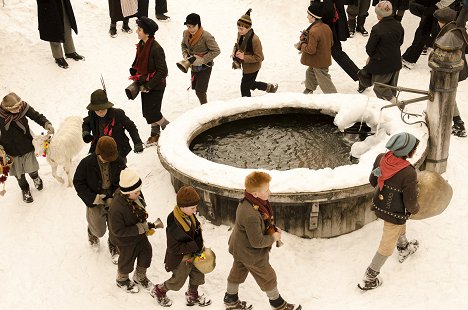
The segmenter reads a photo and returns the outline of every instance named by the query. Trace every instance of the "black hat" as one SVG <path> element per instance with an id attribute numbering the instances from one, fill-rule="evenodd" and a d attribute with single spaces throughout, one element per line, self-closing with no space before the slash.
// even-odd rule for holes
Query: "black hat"
<path id="1" fill-rule="evenodd" d="M 250 15 L 252 9 L 248 9 L 246 13 L 242 16 L 239 19 L 237 23 L 240 24 L 242 24 L 248 27 L 249 29 L 252 25 L 252 21 Z"/>
<path id="2" fill-rule="evenodd" d="M 138 27 L 142 28 L 144 32 L 150 36 L 154 36 L 155 33 L 159 28 L 155 21 L 145 16 L 141 16 L 136 22 L 138 26 Z"/>
<path id="3" fill-rule="evenodd" d="M 188 25 L 186 24 L 193 25 L 199 25 L 197 26 L 201 27 L 201 20 L 199 15 L 195 13 L 190 13 L 186 18 L 186 22 L 185 20 L 184 25 Z"/>
<path id="4" fill-rule="evenodd" d="M 308 8 L 308 9 L 307 13 L 317 19 L 321 19 L 323 16 L 324 9 L 323 7 L 323 3 L 321 2 L 315 1 L 311 3 L 311 4 Z"/>
<path id="5" fill-rule="evenodd" d="M 110 102 L 109 103 L 107 95 L 105 91 L 101 89 L 98 89 L 91 94 L 91 97 L 89 105 L 87 107 L 88 110 L 93 111 L 97 111 L 111 108 L 114 104 Z"/>
<path id="6" fill-rule="evenodd" d="M 455 21 L 457 15 L 456 11 L 448 7 L 444 7 L 446 8 L 439 9 L 434 12 L 433 16 L 439 21 L 443 23 L 448 23 L 454 21 Z"/>

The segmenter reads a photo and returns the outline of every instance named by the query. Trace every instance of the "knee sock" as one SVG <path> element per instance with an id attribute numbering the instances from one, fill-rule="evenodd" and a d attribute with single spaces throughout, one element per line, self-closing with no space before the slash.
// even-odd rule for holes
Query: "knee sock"
<path id="1" fill-rule="evenodd" d="M 141 280 L 145 278 L 146 278 L 146 274 L 147 268 L 143 267 L 141 267 L 137 265 L 135 272 L 135 277 L 137 280 Z"/>
<path id="2" fill-rule="evenodd" d="M 373 258 L 371 263 L 369 266 L 369 268 L 377 272 L 380 272 L 380 270 L 383 265 L 387 259 L 389 257 L 381 255 L 380 253 L 376 252 L 376 253 Z"/>
<path id="3" fill-rule="evenodd" d="M 153 136 L 158 136 L 160 133 L 160 127 L 157 123 L 153 123 L 152 125 L 151 123 L 151 131 L 150 135 Z"/>
<path id="4" fill-rule="evenodd" d="M 268 295 L 269 300 L 275 300 L 279 298 L 280 296 L 279 292 L 277 287 L 276 286 L 273 290 L 267 291 L 266 290 L 267 297 Z"/>
<path id="5" fill-rule="evenodd" d="M 159 125 L 160 125 L 163 130 L 165 129 L 165 127 L 169 124 L 169 120 L 168 122 L 163 116 L 159 121 L 155 122 Z"/>
<path id="6" fill-rule="evenodd" d="M 128 279 L 129 279 L 128 273 L 120 273 L 118 270 L 117 274 L 116 281 L 120 281 L 118 282 L 124 281 Z"/>
<path id="7" fill-rule="evenodd" d="M 26 190 L 29 189 L 29 185 L 24 174 L 23 174 L 19 177 L 21 178 L 17 178 L 18 183 L 20 187 L 22 190 Z"/>
<path id="8" fill-rule="evenodd" d="M 232 295 L 236 295 L 238 293 L 239 285 L 238 283 L 232 283 L 228 281 L 227 284 L 227 291 L 226 289 L 227 294 Z"/>
<path id="9" fill-rule="evenodd" d="M 35 179 L 39 177 L 38 172 L 39 171 L 36 171 L 29 174 L 29 176 L 33 179 Z"/>
<path id="10" fill-rule="evenodd" d="M 397 247 L 405 247 L 408 243 L 408 241 L 405 234 L 403 234 L 399 236 L 397 243 Z"/>

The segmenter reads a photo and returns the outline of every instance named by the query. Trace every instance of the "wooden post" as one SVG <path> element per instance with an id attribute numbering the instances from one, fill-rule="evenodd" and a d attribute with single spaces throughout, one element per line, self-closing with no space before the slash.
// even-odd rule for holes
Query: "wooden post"
<path id="1" fill-rule="evenodd" d="M 446 171 L 447 162 L 451 135 L 451 130 L 459 73 L 463 67 L 462 53 L 461 48 L 464 45 L 462 41 L 452 30 L 441 37 L 437 39 L 434 45 L 435 49 L 431 54 L 429 58 L 429 66 L 431 69 L 430 91 L 433 95 L 433 101 L 428 100 L 427 105 L 427 119 L 429 130 L 429 143 L 427 156 L 425 162 L 425 170 L 433 171 L 441 174 Z"/>

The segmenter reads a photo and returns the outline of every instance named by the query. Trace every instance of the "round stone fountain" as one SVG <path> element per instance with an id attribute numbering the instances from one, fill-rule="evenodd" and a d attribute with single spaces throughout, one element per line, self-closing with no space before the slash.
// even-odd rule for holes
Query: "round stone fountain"
<path id="1" fill-rule="evenodd" d="M 233 225 L 239 199 L 243 197 L 244 177 L 253 170 L 265 170 L 272 176 L 270 201 L 274 208 L 276 224 L 285 231 L 303 237 L 314 237 L 325 238 L 338 236 L 355 230 L 376 219 L 370 208 L 371 197 L 374 190 L 367 182 L 375 156 L 385 150 L 385 144 L 392 134 L 404 131 L 412 132 L 421 142 L 411 163 L 418 167 L 424 159 L 427 147 L 428 133 L 426 126 L 410 126 L 403 123 L 397 108 L 380 111 L 381 107 L 389 102 L 360 95 L 305 95 L 293 93 L 282 93 L 265 96 L 210 103 L 188 111 L 171 123 L 163 132 L 159 141 L 158 152 L 161 163 L 171 176 L 171 181 L 176 191 L 183 185 L 190 185 L 197 189 L 202 199 L 199 209 L 200 213 L 216 225 Z M 283 125 L 301 118 L 310 119 L 313 124 L 320 122 L 323 126 L 318 130 L 327 130 L 339 138 L 329 137 L 320 140 L 326 133 L 317 134 L 307 142 L 308 133 L 301 133 L 304 150 L 291 152 L 290 148 L 276 150 L 276 138 L 279 134 L 273 130 L 264 130 L 265 135 L 246 137 L 246 143 L 236 146 L 232 140 L 221 140 L 215 133 L 223 132 L 228 136 L 232 130 L 236 136 L 261 130 L 270 122 Z M 346 135 L 342 131 L 357 122 L 366 123 L 375 134 L 360 142 L 355 135 Z M 242 147 L 262 150 L 258 157 L 242 151 Z M 286 136 L 279 144 L 283 146 L 290 136 Z M 313 161 L 317 158 L 338 157 L 325 160 Z M 303 127 L 292 124 L 293 131 Z M 350 161 L 348 154 L 358 160 Z M 320 163 L 328 164 L 321 168 Z M 308 149 L 312 155 L 306 154 Z"/>

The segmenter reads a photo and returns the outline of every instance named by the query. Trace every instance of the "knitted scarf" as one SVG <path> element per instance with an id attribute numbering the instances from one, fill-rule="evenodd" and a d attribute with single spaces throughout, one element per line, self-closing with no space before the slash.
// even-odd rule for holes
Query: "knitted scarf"
<path id="1" fill-rule="evenodd" d="M 238 50 L 245 52 L 247 49 L 247 45 L 253 36 L 254 32 L 253 33 L 253 29 L 250 29 L 244 36 L 240 36 L 238 44 L 239 44 L 239 46 Z"/>
<path id="2" fill-rule="evenodd" d="M 146 221 L 148 217 L 148 214 L 146 210 L 146 203 L 142 196 L 139 196 L 136 200 L 132 200 L 128 198 L 125 194 L 120 193 L 121 196 L 127 201 L 128 205 L 132 212 L 137 218 L 138 222 L 142 223 Z"/>
<path id="3" fill-rule="evenodd" d="M 203 27 L 199 27 L 199 28 L 195 34 L 193 35 L 189 35 L 189 39 L 188 42 L 190 46 L 194 46 L 200 39 L 204 31 Z"/>
<path id="4" fill-rule="evenodd" d="M 189 219 L 192 224 L 192 227 L 196 228 L 196 221 L 194 216 L 193 215 L 189 216 L 182 211 L 179 206 L 176 205 L 173 210 L 174 216 L 176 220 L 184 230 L 185 232 L 189 232 L 190 231 L 190 227 L 187 222 Z"/>
<path id="5" fill-rule="evenodd" d="M 378 177 L 378 185 L 380 190 L 382 190 L 384 185 L 384 181 L 394 176 L 396 173 L 410 165 L 408 161 L 399 157 L 396 157 L 392 151 L 388 151 L 381 159 L 379 165 L 380 166 L 373 170 L 373 174 Z"/>
<path id="6" fill-rule="evenodd" d="M 255 197 L 251 194 L 249 192 L 245 191 L 244 196 L 241 200 L 241 202 L 245 200 L 246 200 L 253 205 L 253 207 L 257 206 L 258 208 L 259 213 L 260 213 L 265 224 L 266 229 L 268 229 L 271 224 L 273 224 L 273 211 L 271 206 L 268 200 L 263 200 L 257 197 Z"/>
<path id="7" fill-rule="evenodd" d="M 143 75 L 149 74 L 148 73 L 148 68 L 149 58 L 154 39 L 154 36 L 150 36 L 146 42 L 146 43 L 141 44 L 137 44 L 136 62 L 134 66 L 134 69 L 136 69 L 138 74 Z"/>
<path id="8" fill-rule="evenodd" d="M 15 122 L 19 128 L 23 130 L 24 134 L 26 134 L 26 128 L 21 122 L 21 120 L 25 115 L 29 109 L 29 105 L 26 102 L 22 101 L 20 105 L 19 112 L 17 113 L 12 113 L 8 111 L 3 108 L 0 108 L 0 118 L 2 118 L 4 122 L 4 126 L 6 130 L 8 130 L 11 123 L 11 122 Z"/>

